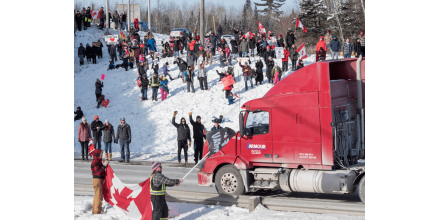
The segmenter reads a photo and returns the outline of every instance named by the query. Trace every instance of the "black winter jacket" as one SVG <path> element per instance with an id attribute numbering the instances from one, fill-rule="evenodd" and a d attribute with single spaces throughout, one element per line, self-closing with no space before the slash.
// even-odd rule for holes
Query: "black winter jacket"
<path id="1" fill-rule="evenodd" d="M 113 126 L 109 123 L 109 126 L 104 125 L 103 130 L 104 135 L 103 138 L 103 142 L 111 142 L 115 139 L 115 135 Z"/>
<path id="2" fill-rule="evenodd" d="M 85 53 L 85 54 L 87 57 L 92 56 L 92 48 L 90 46 L 86 46 Z"/>
<path id="3" fill-rule="evenodd" d="M 141 79 L 141 84 L 142 90 L 148 89 L 149 83 L 148 77 L 147 79 L 146 77 Z"/>
<path id="4" fill-rule="evenodd" d="M 193 139 L 196 140 L 203 140 L 204 137 L 206 140 L 206 136 L 203 134 L 204 126 L 203 124 L 196 122 L 192 119 L 192 116 L 190 116 L 190 122 L 193 127 Z"/>
<path id="5" fill-rule="evenodd" d="M 118 127 L 116 136 L 116 140 L 130 140 L 131 142 L 131 129 L 129 125 L 127 124 L 126 123 L 123 127 L 121 124 Z"/>
<path id="6" fill-rule="evenodd" d="M 281 36 L 281 38 L 277 40 L 278 47 L 284 47 L 284 40 Z"/>
<path id="7" fill-rule="evenodd" d="M 95 119 L 91 124 L 91 128 L 94 139 L 96 137 L 101 137 L 102 135 L 102 131 L 103 123 L 100 121 L 96 122 Z M 97 127 L 100 127 L 98 130 Z"/>
<path id="8" fill-rule="evenodd" d="M 257 76 L 256 79 L 256 81 L 263 81 L 263 62 L 256 62 L 255 64 Z"/>
<path id="9" fill-rule="evenodd" d="M 293 31 L 289 31 L 286 36 L 286 43 L 293 44 L 294 44 L 294 40 L 295 36 L 294 37 Z M 292 32 L 292 34 L 289 33 Z"/>
<path id="10" fill-rule="evenodd" d="M 102 87 L 104 87 L 103 82 L 100 83 L 96 82 L 95 85 L 95 94 L 101 94 L 102 92 Z"/>
<path id="11" fill-rule="evenodd" d="M 238 47 L 237 42 L 234 38 L 234 40 L 231 40 L 230 43 L 232 48 L 232 52 L 233 54 L 238 53 Z"/>
<path id="12" fill-rule="evenodd" d="M 274 58 L 274 52 L 272 51 L 268 51 L 266 50 L 264 51 L 262 56 L 266 65 L 267 65 L 267 64 L 269 60 L 269 56 L 273 58 Z"/>
<path id="13" fill-rule="evenodd" d="M 181 124 L 177 124 L 175 121 L 175 117 L 172 118 L 172 123 L 177 129 L 177 140 L 180 141 L 184 141 L 188 140 L 191 141 L 190 132 L 190 130 L 188 124 L 185 123 L 184 125 L 180 123 Z M 180 120 L 181 121 L 183 118 Z"/>
<path id="14" fill-rule="evenodd" d="M 81 45 L 78 49 L 78 56 L 81 55 L 85 55 L 85 48 L 82 46 Z"/>

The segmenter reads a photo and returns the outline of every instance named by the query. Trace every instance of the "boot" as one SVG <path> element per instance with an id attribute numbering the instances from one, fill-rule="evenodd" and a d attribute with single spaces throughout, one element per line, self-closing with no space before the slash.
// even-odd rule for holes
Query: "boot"
<path id="1" fill-rule="evenodd" d="M 86 160 L 88 160 L 88 154 L 86 154 Z"/>
<path id="2" fill-rule="evenodd" d="M 182 82 L 185 83 L 184 79 L 182 77 Z"/>
<path id="3" fill-rule="evenodd" d="M 82 160 L 84 160 L 84 155 L 82 155 Z"/>
<path id="4" fill-rule="evenodd" d="M 188 161 L 185 161 L 185 165 L 187 166 L 188 165 Z"/>
<path id="5" fill-rule="evenodd" d="M 182 165 L 180 161 L 179 162 L 179 166 Z"/>
<path id="6" fill-rule="evenodd" d="M 108 153 L 105 153 L 105 159 L 108 160 Z"/>
<path id="7" fill-rule="evenodd" d="M 109 161 L 113 160 L 112 159 L 112 153 L 109 153 Z"/>

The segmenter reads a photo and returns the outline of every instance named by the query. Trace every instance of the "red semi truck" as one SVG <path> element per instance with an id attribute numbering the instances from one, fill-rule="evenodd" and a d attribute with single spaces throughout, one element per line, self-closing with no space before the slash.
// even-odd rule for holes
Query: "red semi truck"
<path id="1" fill-rule="evenodd" d="M 354 194 L 357 188 L 360 199 L 365 203 L 365 163 L 360 160 L 365 158 L 365 121 L 364 117 L 365 101 L 365 58 L 322 61 L 307 66 L 287 76 L 271 89 L 261 98 L 249 101 L 242 105 L 242 110 L 239 115 L 240 131 L 218 152 L 207 159 L 203 167 L 198 173 L 198 185 L 208 186 L 214 183 L 219 194 L 239 195 L 260 190 L 282 190 L 286 192 L 303 192 L 345 194 Z M 204 147 L 203 155 L 207 154 L 209 150 L 207 142 Z"/>

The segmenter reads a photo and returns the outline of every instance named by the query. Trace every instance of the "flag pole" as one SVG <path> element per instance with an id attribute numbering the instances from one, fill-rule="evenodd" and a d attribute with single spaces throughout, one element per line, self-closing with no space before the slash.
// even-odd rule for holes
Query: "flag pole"
<path id="1" fill-rule="evenodd" d="M 182 180 L 186 178 L 195 168 L 195 166 L 196 168 L 198 164 L 199 165 L 202 161 L 206 159 L 209 154 L 209 152 L 201 159 L 203 160 L 201 160 L 187 173 L 182 179 Z"/>

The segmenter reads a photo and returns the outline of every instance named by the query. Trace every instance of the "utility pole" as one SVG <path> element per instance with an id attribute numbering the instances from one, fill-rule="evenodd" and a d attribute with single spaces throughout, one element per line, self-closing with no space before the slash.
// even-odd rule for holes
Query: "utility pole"
<path id="1" fill-rule="evenodd" d="M 108 4 L 108 0 L 106 0 L 106 9 L 105 14 L 106 12 L 105 16 L 106 14 L 106 25 L 107 23 L 106 28 L 106 30 L 104 34 L 105 35 L 110 35 L 109 30 L 109 19 L 110 19 L 108 15 L 108 8 L 109 8 Z"/>
<path id="2" fill-rule="evenodd" d="M 151 25 L 150 14 L 151 16 L 150 9 L 150 0 L 148 0 L 148 28 L 151 32 Z"/>
<path id="3" fill-rule="evenodd" d="M 127 23 L 128 27 L 127 30 L 130 31 L 130 26 L 131 22 L 130 17 L 130 0 L 127 0 L 128 9 L 127 18 Z"/>
<path id="4" fill-rule="evenodd" d="M 200 33 L 199 31 L 201 38 L 201 45 L 204 45 L 204 38 L 205 34 L 204 27 L 204 0 L 201 0 L 200 19 Z"/>

